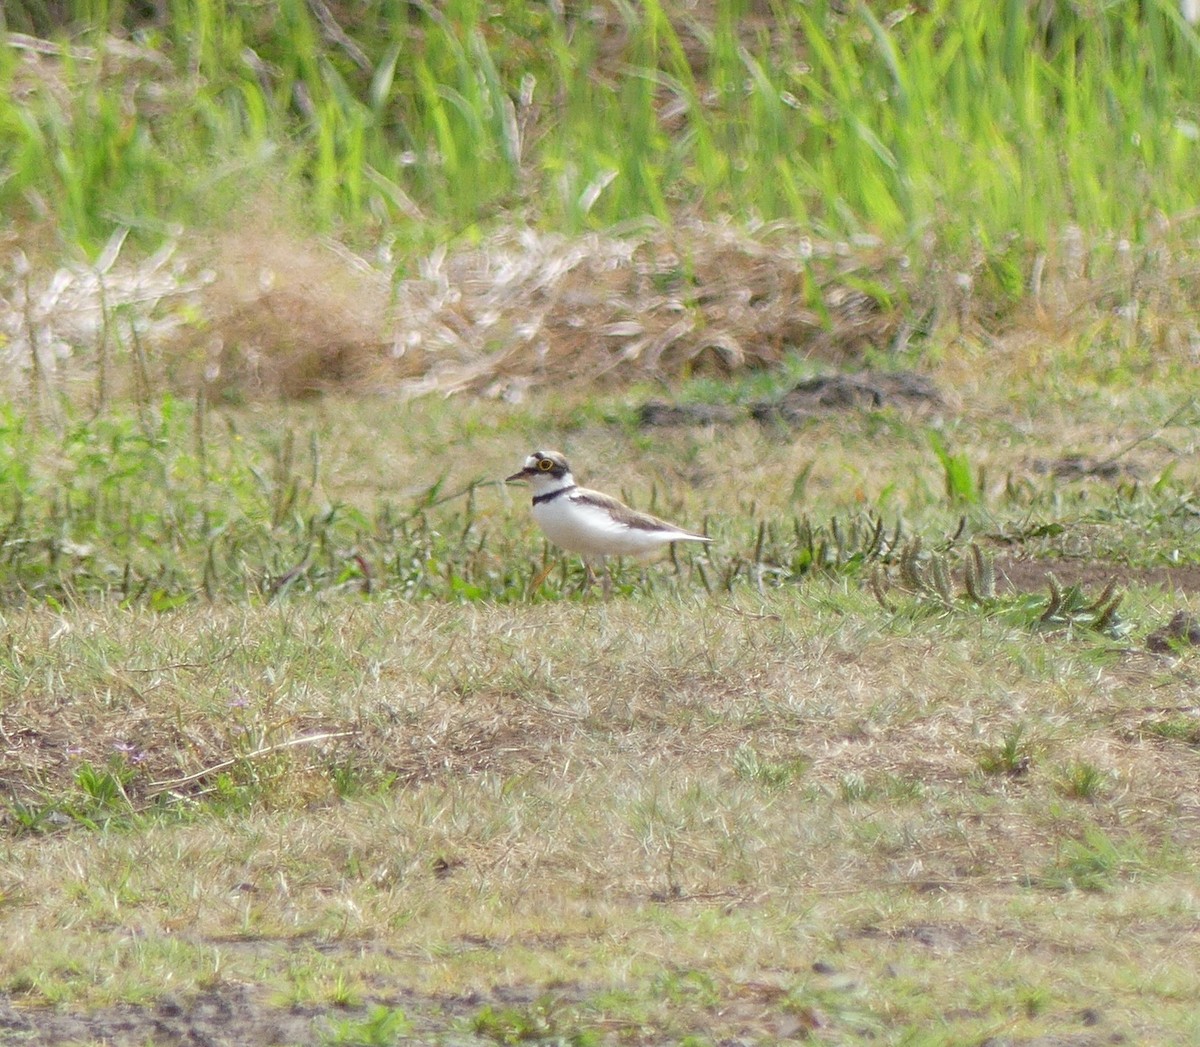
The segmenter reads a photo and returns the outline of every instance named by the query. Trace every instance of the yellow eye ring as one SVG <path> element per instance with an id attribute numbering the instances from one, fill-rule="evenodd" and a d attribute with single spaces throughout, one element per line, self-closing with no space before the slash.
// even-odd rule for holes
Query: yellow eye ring
<path id="1" fill-rule="evenodd" d="M 538 466 L 539 470 L 544 471 L 549 471 L 554 468 L 554 462 L 550 459 L 544 458 L 539 461 Z"/>

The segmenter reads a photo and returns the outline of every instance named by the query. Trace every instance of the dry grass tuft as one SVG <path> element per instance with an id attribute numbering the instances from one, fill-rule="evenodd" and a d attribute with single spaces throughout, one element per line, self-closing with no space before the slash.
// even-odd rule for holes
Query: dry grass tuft
<path id="1" fill-rule="evenodd" d="M 389 356 L 390 343 L 384 334 L 389 287 L 386 276 L 335 245 L 296 237 L 267 223 L 222 234 L 211 246 L 209 265 L 197 294 L 199 322 L 179 328 L 161 349 L 173 386 L 192 389 L 202 385 L 212 396 L 226 398 L 297 398 L 334 390 L 361 391 L 370 388 Z"/>
<path id="2" fill-rule="evenodd" d="M 0 233 L 0 388 L 42 406 L 52 391 L 68 393 L 81 383 L 94 384 L 103 399 L 111 385 L 121 381 L 138 391 L 145 385 L 145 347 L 162 343 L 181 321 L 177 306 L 194 287 L 174 243 L 167 242 L 160 250 L 135 262 L 124 257 L 128 230 L 118 230 L 98 257 L 90 262 L 81 256 L 64 260 L 55 233 L 43 224 L 25 224 Z"/>
<path id="3" fill-rule="evenodd" d="M 516 399 L 529 386 L 656 379 L 704 371 L 727 373 L 771 367 L 793 350 L 838 361 L 858 358 L 867 347 L 886 348 L 899 328 L 899 311 L 886 303 L 903 295 L 900 256 L 881 249 L 819 243 L 791 228 L 762 229 L 755 236 L 725 224 L 693 224 L 672 230 L 654 228 L 620 237 L 594 235 L 573 239 L 524 231 L 502 232 L 476 250 L 430 258 L 419 279 L 400 286 L 397 341 L 422 354 L 421 378 L 405 387 L 412 392 L 468 390 Z M 858 289 L 870 284 L 875 294 Z"/>

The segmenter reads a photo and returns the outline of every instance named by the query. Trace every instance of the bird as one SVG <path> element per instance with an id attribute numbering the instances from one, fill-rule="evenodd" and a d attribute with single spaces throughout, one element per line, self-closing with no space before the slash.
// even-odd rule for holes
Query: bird
<path id="1" fill-rule="evenodd" d="M 630 507 L 609 495 L 577 485 L 567 459 L 559 451 L 535 450 L 526 459 L 523 468 L 506 478 L 505 483 L 528 482 L 532 490 L 532 517 L 548 539 L 563 549 L 581 555 L 586 571 L 585 586 L 594 579 L 594 564 L 602 564 L 606 556 L 644 556 L 674 542 L 686 541 L 708 543 L 711 539 Z M 605 573 L 604 588 L 608 594 L 610 583 Z"/>

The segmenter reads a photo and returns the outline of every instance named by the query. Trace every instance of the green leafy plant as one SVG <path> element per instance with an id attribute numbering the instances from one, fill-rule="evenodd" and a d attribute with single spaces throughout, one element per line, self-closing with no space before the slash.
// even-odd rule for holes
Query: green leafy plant
<path id="1" fill-rule="evenodd" d="M 499 1044 L 537 1043 L 558 1047 L 597 1047 L 602 1042 L 599 1034 L 593 1030 L 573 1028 L 573 1016 L 551 996 L 543 996 L 527 1007 L 494 1008 L 486 1005 L 470 1021 L 470 1028 L 475 1035 Z"/>
<path id="2" fill-rule="evenodd" d="M 11 821 L 12 829 L 16 834 L 48 832 L 55 828 L 57 823 L 68 821 L 67 816 L 62 813 L 58 806 L 52 803 L 40 804 L 32 804 L 13 799 L 6 806 L 6 813 Z"/>
<path id="3" fill-rule="evenodd" d="M 1050 596 L 1046 606 L 1037 619 L 1036 628 L 1043 629 L 1079 626 L 1115 636 L 1128 632 L 1128 625 L 1119 618 L 1118 609 L 1123 599 L 1123 594 L 1118 592 L 1115 579 L 1109 582 L 1098 597 L 1090 600 L 1077 584 L 1064 589 L 1054 576 L 1049 575 Z"/>
<path id="4" fill-rule="evenodd" d="M 758 523 L 753 551 L 749 557 L 734 557 L 723 570 L 722 587 L 729 590 L 741 573 L 748 573 L 761 590 L 769 580 L 776 583 L 797 580 L 811 573 L 857 573 L 869 565 L 889 561 L 903 543 L 903 528 L 899 521 L 889 529 L 881 516 L 864 515 L 832 516 L 827 523 L 815 523 L 807 517 L 795 517 L 785 522 L 763 520 Z"/>
<path id="5" fill-rule="evenodd" d="M 762 785 L 772 789 L 784 787 L 803 775 L 809 763 L 802 756 L 782 761 L 765 760 L 754 747 L 747 745 L 740 745 L 733 754 L 733 767 L 735 775 L 740 779 Z"/>
<path id="6" fill-rule="evenodd" d="M 1112 889 L 1121 879 L 1135 878 L 1143 873 L 1148 865 L 1144 844 L 1135 836 L 1119 842 L 1101 829 L 1093 826 L 1086 829 L 1081 839 L 1069 841 L 1061 847 L 1056 861 L 1045 873 L 1043 880 L 1046 886 L 1062 890 L 1105 891 Z"/>
<path id="7" fill-rule="evenodd" d="M 1027 774 L 1035 762 L 1036 749 L 1027 736 L 1026 729 L 1023 724 L 1018 723 L 1009 728 L 998 743 L 991 744 L 985 747 L 977 762 L 980 768 L 986 775 L 1005 775 L 1011 777 L 1019 777 Z"/>
<path id="8" fill-rule="evenodd" d="M 389 1047 L 406 1042 L 413 1025 L 401 1008 L 375 1004 L 365 1017 L 330 1020 L 328 1029 L 323 1033 L 321 1042 L 327 1047 Z"/>
<path id="9" fill-rule="evenodd" d="M 1116 579 L 1111 580 L 1096 598 L 1089 598 L 1078 584 L 1063 588 L 1053 574 L 1048 575 L 1048 596 L 1044 602 L 1034 594 L 1017 592 L 1001 598 L 996 591 L 994 566 L 973 541 L 968 548 L 961 562 L 962 591 L 957 588 L 953 565 L 947 554 L 926 551 L 919 535 L 906 542 L 895 559 L 898 579 L 916 598 L 918 605 L 932 605 L 944 611 L 974 607 L 1037 631 L 1081 628 L 1115 638 L 1127 635 L 1132 625 L 1118 613 L 1125 594 L 1118 591 Z M 891 597 L 892 582 L 884 562 L 876 562 L 868 578 L 868 585 L 877 602 L 892 614 L 900 609 Z"/>
<path id="10" fill-rule="evenodd" d="M 1074 799 L 1095 800 L 1107 790 L 1111 780 L 1111 775 L 1087 761 L 1077 761 L 1060 768 L 1056 777 L 1056 785 L 1064 795 Z"/>
<path id="11" fill-rule="evenodd" d="M 75 771 L 75 784 L 81 799 L 70 807 L 70 815 L 81 824 L 94 828 L 122 819 L 127 819 L 135 813 L 135 808 L 126 792 L 126 785 L 132 781 L 135 772 L 121 759 L 114 757 L 106 768 L 100 768 L 85 762 Z"/>
<path id="12" fill-rule="evenodd" d="M 982 484 L 972 472 L 969 459 L 965 453 L 951 453 L 939 433 L 931 431 L 929 435 L 930 445 L 943 470 L 947 497 L 953 505 L 974 505 L 980 501 Z"/>

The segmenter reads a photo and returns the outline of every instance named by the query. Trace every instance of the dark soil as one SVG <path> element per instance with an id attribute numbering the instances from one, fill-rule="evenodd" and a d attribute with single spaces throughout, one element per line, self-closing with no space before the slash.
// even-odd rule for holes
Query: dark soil
<path id="1" fill-rule="evenodd" d="M 1073 559 L 1040 560 L 999 557 L 994 562 L 997 585 L 1016 591 L 1047 590 L 1051 574 L 1064 587 L 1078 585 L 1086 592 L 1098 594 L 1111 581 L 1115 580 L 1119 588 L 1160 588 L 1170 594 L 1191 594 L 1200 592 L 1200 565 L 1184 565 L 1177 567 L 1160 567 L 1138 568 L 1103 560 Z"/>
<path id="2" fill-rule="evenodd" d="M 16 1005 L 11 998 L 0 994 L 0 1046 L 46 1047 L 79 1043 L 97 1043 L 112 1047 L 310 1047 L 330 1043 L 376 1042 L 368 1031 L 373 1016 L 382 1010 L 403 1012 L 405 1032 L 398 1028 L 379 1042 L 467 1047 L 493 1042 L 472 1032 L 472 1017 L 490 1007 L 498 1012 L 533 1001 L 511 1001 L 511 994 L 499 990 L 493 998 L 421 999 L 410 993 L 367 1001 L 351 1007 L 279 1004 L 265 988 L 231 983 L 187 997 L 165 996 L 147 1005 L 120 1004 L 86 1011 L 69 1011 L 49 1007 Z"/>
<path id="3" fill-rule="evenodd" d="M 888 406 L 904 406 L 931 409 L 943 408 L 946 402 L 936 385 L 926 376 L 910 371 L 883 372 L 866 370 L 858 373 L 841 373 L 816 377 L 800 383 L 780 398 L 756 403 L 751 406 L 751 413 L 758 421 L 767 422 L 778 420 L 795 426 L 832 411 L 878 409 Z"/>
<path id="4" fill-rule="evenodd" d="M 864 370 L 852 373 L 835 373 L 806 379 L 779 397 L 753 402 L 746 408 L 720 404 L 690 403 L 677 404 L 655 398 L 643 404 L 639 412 L 639 423 L 644 427 L 701 426 L 738 423 L 748 415 L 763 423 L 781 422 L 796 426 L 830 413 L 857 410 L 875 410 L 890 406 L 931 410 L 945 408 L 946 400 L 929 377 L 910 371 L 889 372 Z"/>
<path id="5" fill-rule="evenodd" d="M 234 1047 L 238 1045 L 319 1045 L 322 1026 L 317 1009 L 273 1007 L 264 1000 L 265 993 L 247 986 L 231 985 L 202 993 L 185 1001 L 168 995 L 152 1005 L 138 1006 L 122 1004 L 85 1012 L 65 1011 L 51 1008 L 15 1006 L 10 999 L 0 996 L 0 1044 L 49 1045 L 96 1042 L 122 1047 L 152 1043 L 159 1047 Z"/>

